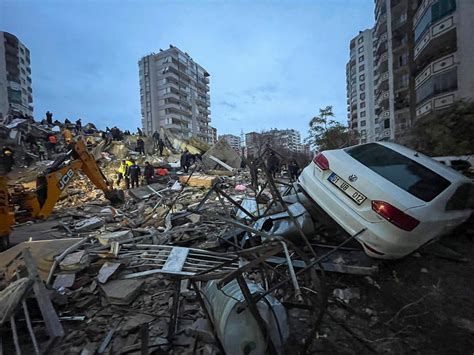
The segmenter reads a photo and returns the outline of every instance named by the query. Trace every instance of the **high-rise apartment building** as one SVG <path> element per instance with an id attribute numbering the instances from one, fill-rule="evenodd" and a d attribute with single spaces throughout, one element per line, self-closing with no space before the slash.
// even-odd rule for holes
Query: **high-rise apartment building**
<path id="1" fill-rule="evenodd" d="M 171 44 L 169 49 L 145 56 L 139 61 L 140 93 L 141 104 L 142 124 L 144 132 L 149 135 L 163 127 L 169 130 L 180 138 L 187 138 L 194 136 L 208 143 L 213 144 L 212 132 L 209 128 L 210 116 L 209 73 L 186 53 Z"/>
<path id="2" fill-rule="evenodd" d="M 18 38 L 7 32 L 0 32 L 0 121 L 10 113 L 21 113 L 29 116 L 33 116 L 33 108 L 32 104 L 33 100 L 32 93 L 32 89 L 30 52 L 26 46 L 18 40 Z"/>
<path id="3" fill-rule="evenodd" d="M 350 43 L 350 59 L 346 66 L 346 71 L 348 123 L 350 130 L 359 132 L 359 143 L 372 142 L 376 140 L 375 128 L 376 124 L 374 101 L 374 83 L 373 34 L 373 29 L 366 29 L 353 38 Z"/>
<path id="4" fill-rule="evenodd" d="M 375 108 L 377 128 L 376 129 L 376 140 L 400 140 L 410 126 L 415 114 L 414 96 L 413 57 L 413 32 L 412 28 L 413 18 L 417 5 L 417 1 L 407 0 L 376 0 L 375 4 L 374 55 L 375 77 Z"/>
<path id="5" fill-rule="evenodd" d="M 447 108 L 459 99 L 474 99 L 474 47 L 472 38 L 474 34 L 474 0 L 424 0 L 418 8 L 414 16 L 413 26 L 414 36 L 414 53 L 415 69 L 414 73 L 416 98 L 416 118 L 419 119 L 439 110 Z"/>
<path id="6" fill-rule="evenodd" d="M 235 135 L 229 134 L 224 134 L 226 135 L 222 135 L 218 138 L 226 140 L 229 145 L 235 150 L 240 153 L 241 149 L 241 141 L 240 137 Z"/>

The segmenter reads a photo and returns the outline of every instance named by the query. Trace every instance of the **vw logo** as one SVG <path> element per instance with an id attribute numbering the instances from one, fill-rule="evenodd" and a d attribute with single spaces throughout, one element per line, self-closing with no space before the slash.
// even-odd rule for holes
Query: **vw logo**
<path id="1" fill-rule="evenodd" d="M 348 177 L 349 181 L 353 182 L 357 181 L 358 177 L 354 174 L 353 174 Z"/>

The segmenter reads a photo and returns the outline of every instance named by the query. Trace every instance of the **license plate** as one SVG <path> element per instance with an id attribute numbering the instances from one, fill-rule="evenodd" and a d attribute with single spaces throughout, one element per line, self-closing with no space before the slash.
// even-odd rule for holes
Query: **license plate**
<path id="1" fill-rule="evenodd" d="M 348 196 L 355 202 L 359 205 L 361 205 L 366 199 L 366 197 L 350 185 L 336 174 L 332 173 L 328 178 L 328 182 L 329 181 L 336 186 Z"/>

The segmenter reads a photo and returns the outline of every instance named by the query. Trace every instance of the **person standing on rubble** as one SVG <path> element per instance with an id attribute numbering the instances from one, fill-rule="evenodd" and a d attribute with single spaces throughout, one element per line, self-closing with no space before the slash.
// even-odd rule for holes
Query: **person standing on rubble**
<path id="1" fill-rule="evenodd" d="M 144 173 L 144 177 L 147 185 L 149 185 L 153 182 L 154 172 L 153 166 L 147 161 L 145 163 Z"/>
<path id="2" fill-rule="evenodd" d="M 152 137 L 154 141 L 154 148 L 156 148 L 158 146 L 160 138 L 160 136 L 158 132 L 159 131 L 155 131 L 152 136 Z"/>
<path id="3" fill-rule="evenodd" d="M 294 158 L 288 165 L 288 169 L 290 180 L 290 182 L 293 182 L 297 180 L 299 175 L 299 171 L 300 169 L 298 164 L 296 160 Z"/>
<path id="4" fill-rule="evenodd" d="M 273 151 L 271 151 L 269 156 L 267 160 L 267 169 L 274 179 L 275 177 L 279 167 L 280 161 Z"/>
<path id="5" fill-rule="evenodd" d="M 185 149 L 180 159 L 180 164 L 185 173 L 187 173 L 191 164 L 191 156 L 187 149 Z"/>
<path id="6" fill-rule="evenodd" d="M 159 155 L 162 156 L 163 154 L 164 147 L 164 143 L 162 139 L 159 139 L 158 143 Z"/>
<path id="7" fill-rule="evenodd" d="M 134 188 L 139 186 L 139 178 L 141 174 L 141 172 L 140 168 L 135 162 L 135 160 L 131 159 L 132 165 L 127 167 L 126 175 L 129 177 L 130 181 L 131 188 Z"/>
<path id="8" fill-rule="evenodd" d="M 82 127 L 82 123 L 80 117 L 77 121 L 76 119 L 76 129 L 79 131 L 81 131 Z"/>
<path id="9" fill-rule="evenodd" d="M 126 170 L 128 165 L 126 160 L 122 160 L 122 161 L 118 170 L 117 177 L 117 186 L 120 186 L 121 181 L 125 176 Z M 128 182 L 127 186 L 129 184 Z M 130 164 L 131 166 L 131 161 Z"/>
<path id="10" fill-rule="evenodd" d="M 47 111 L 46 114 L 46 121 L 48 125 L 52 125 L 53 123 L 52 119 L 53 115 L 50 111 Z"/>
<path id="11" fill-rule="evenodd" d="M 45 160 L 46 160 L 45 154 L 46 150 L 45 146 L 44 146 L 43 142 L 39 141 L 36 144 L 37 146 L 39 158 L 40 161 Z"/>
<path id="12" fill-rule="evenodd" d="M 145 155 L 145 154 L 144 143 L 145 145 L 143 138 L 142 140 L 141 135 L 137 140 L 137 150 L 139 154 L 141 154 Z"/>
<path id="13" fill-rule="evenodd" d="M 14 153 L 12 149 L 6 146 L 4 146 L 2 150 L 2 153 L 0 157 L 1 159 L 1 164 L 3 167 L 5 171 L 5 173 L 9 173 L 11 171 L 14 164 Z"/>

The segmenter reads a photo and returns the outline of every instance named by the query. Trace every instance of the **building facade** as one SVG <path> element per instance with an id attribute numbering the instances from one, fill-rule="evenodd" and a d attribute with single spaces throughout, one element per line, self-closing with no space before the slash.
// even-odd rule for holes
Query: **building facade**
<path id="1" fill-rule="evenodd" d="M 252 132 L 245 134 L 247 153 L 250 156 L 258 156 L 264 152 L 267 146 L 279 150 L 283 153 L 300 153 L 303 148 L 299 131 L 292 129 L 287 129 L 281 130 L 277 129 L 274 129 L 260 133 Z"/>
<path id="2" fill-rule="evenodd" d="M 239 136 L 237 136 L 230 134 L 225 134 L 227 135 L 222 135 L 218 138 L 221 139 L 225 139 L 230 146 L 235 150 L 240 153 L 241 151 L 241 140 Z"/>
<path id="3" fill-rule="evenodd" d="M 18 38 L 7 32 L 0 32 L 0 121 L 10 113 L 19 113 L 33 117 L 33 105 L 30 52 L 26 46 L 18 40 Z"/>
<path id="4" fill-rule="evenodd" d="M 373 29 L 366 29 L 353 38 L 350 43 L 350 59 L 346 66 L 346 81 L 347 95 L 348 125 L 351 130 L 358 133 L 360 143 L 372 142 L 376 140 L 376 121 L 374 101 L 374 63 L 373 52 L 374 48 Z"/>
<path id="5" fill-rule="evenodd" d="M 414 16 L 413 26 L 414 36 L 414 45 L 416 108 L 416 118 L 420 119 L 450 106 L 456 101 L 461 99 L 474 100 L 474 46 L 471 41 L 474 33 L 474 0 L 424 0 L 418 8 Z"/>
<path id="6" fill-rule="evenodd" d="M 145 133 L 150 135 L 162 128 L 168 129 L 178 137 L 184 139 L 194 136 L 212 145 L 212 132 L 209 128 L 210 118 L 209 73 L 186 53 L 171 44 L 169 49 L 145 56 L 139 61 L 140 93 L 142 121 L 142 126 Z"/>
<path id="7" fill-rule="evenodd" d="M 216 143 L 217 143 L 218 136 L 217 135 L 217 129 L 215 127 L 209 126 L 209 130 L 208 132 L 210 139 L 211 140 L 207 142 L 212 145 Z"/>
<path id="8" fill-rule="evenodd" d="M 415 99 L 413 71 L 414 67 L 413 55 L 414 51 L 412 26 L 414 14 L 418 5 L 418 1 L 404 0 L 376 0 L 375 3 L 374 56 L 375 78 L 374 76 L 375 97 L 376 131 L 376 140 L 399 140 L 404 136 L 411 125 L 415 116 Z"/>

